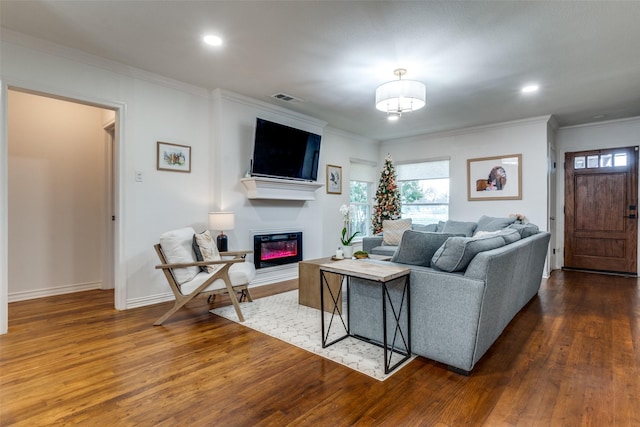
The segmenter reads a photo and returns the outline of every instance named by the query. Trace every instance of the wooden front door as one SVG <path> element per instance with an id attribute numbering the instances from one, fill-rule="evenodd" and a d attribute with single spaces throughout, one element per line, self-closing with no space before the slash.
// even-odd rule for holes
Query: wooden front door
<path id="1" fill-rule="evenodd" d="M 638 147 L 615 148 L 571 153 L 566 153 L 565 160 L 565 243 L 564 268 L 570 268 L 637 274 L 638 158 Z"/>

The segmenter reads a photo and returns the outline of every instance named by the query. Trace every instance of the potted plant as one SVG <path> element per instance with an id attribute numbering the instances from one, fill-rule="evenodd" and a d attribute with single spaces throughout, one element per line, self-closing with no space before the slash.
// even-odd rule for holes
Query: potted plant
<path id="1" fill-rule="evenodd" d="M 340 207 L 340 211 L 343 216 L 343 227 L 340 240 L 343 248 L 344 258 L 351 258 L 353 255 L 353 247 L 351 244 L 353 240 L 359 233 L 359 230 L 351 234 L 350 231 L 350 217 L 352 213 L 352 207 L 344 204 Z"/>

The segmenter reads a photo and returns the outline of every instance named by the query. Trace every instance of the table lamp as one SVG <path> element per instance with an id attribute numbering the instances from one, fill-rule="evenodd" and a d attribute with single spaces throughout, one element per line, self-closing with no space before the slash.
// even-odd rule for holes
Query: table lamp
<path id="1" fill-rule="evenodd" d="M 234 227 L 234 213 L 230 212 L 209 212 L 209 229 L 214 230 L 220 230 L 220 233 L 217 237 L 216 243 L 219 251 L 224 252 L 228 250 L 228 240 L 227 235 L 223 234 L 225 230 L 232 230 Z"/>

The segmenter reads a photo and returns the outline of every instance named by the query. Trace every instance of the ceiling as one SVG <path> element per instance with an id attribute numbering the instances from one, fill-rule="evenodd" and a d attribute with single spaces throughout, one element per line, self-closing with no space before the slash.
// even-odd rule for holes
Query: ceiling
<path id="1" fill-rule="evenodd" d="M 562 126 L 640 116 L 640 1 L 238 1 L 0 1 L 0 14 L 2 27 L 207 89 L 221 88 L 284 107 L 328 122 L 333 127 L 379 140 L 383 140 L 552 114 Z M 376 86 L 395 78 L 393 70 L 400 67 L 408 69 L 405 78 L 424 82 L 427 87 L 427 106 L 392 123 L 373 106 Z M 200 40 L 208 32 L 223 36 L 224 46 L 209 47 Z M 525 96 L 519 92 L 522 85 L 533 82 L 540 84 L 540 92 Z M 273 99 L 271 95 L 282 92 L 303 100 L 289 103 Z"/>

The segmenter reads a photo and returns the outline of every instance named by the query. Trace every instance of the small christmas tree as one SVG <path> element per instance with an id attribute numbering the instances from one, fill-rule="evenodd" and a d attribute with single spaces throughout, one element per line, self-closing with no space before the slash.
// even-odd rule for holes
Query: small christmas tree
<path id="1" fill-rule="evenodd" d="M 372 220 L 373 230 L 374 234 L 381 232 L 383 220 L 394 219 L 400 218 L 401 214 L 401 205 L 399 189 L 396 183 L 396 176 L 391 157 L 388 153 L 381 173 L 381 178 L 376 193 L 376 198 Z"/>

